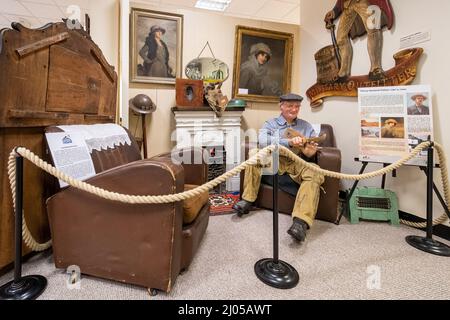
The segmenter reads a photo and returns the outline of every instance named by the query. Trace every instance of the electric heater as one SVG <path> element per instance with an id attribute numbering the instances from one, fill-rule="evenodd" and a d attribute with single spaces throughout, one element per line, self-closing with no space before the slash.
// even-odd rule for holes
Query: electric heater
<path id="1" fill-rule="evenodd" d="M 361 188 L 356 188 L 349 202 L 350 210 L 350 223 L 358 223 L 360 219 L 380 221 L 389 221 L 393 225 L 399 225 L 398 204 L 398 200 L 396 195 L 393 191 L 372 187 L 359 187 Z"/>

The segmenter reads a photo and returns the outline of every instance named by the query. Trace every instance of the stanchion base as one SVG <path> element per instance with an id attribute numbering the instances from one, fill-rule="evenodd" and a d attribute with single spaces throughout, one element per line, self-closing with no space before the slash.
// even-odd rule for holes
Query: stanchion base
<path id="1" fill-rule="evenodd" d="M 437 255 L 443 256 L 450 257 L 450 247 L 445 244 L 435 240 L 424 237 L 416 236 L 407 236 L 405 239 L 407 243 L 416 248 L 425 252 Z"/>
<path id="2" fill-rule="evenodd" d="M 260 259 L 255 265 L 254 269 L 257 276 L 261 281 L 270 286 L 281 289 L 289 289 L 294 287 L 298 284 L 299 280 L 299 276 L 297 271 L 289 264 L 285 262 L 280 260 L 276 264 L 272 258 Z"/>
<path id="3" fill-rule="evenodd" d="M 18 282 L 11 281 L 0 287 L 0 300 L 32 300 L 37 298 L 45 289 L 47 285 L 47 280 L 45 277 L 38 275 L 31 275 L 20 278 Z"/>

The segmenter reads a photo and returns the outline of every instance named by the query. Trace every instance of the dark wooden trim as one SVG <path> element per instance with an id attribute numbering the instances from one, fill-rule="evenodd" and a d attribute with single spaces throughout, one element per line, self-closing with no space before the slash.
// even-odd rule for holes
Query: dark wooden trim
<path id="1" fill-rule="evenodd" d="M 15 262 L 14 261 L 2 267 L 0 267 L 0 276 L 2 276 L 14 269 L 14 264 Z M 43 253 L 41 252 L 37 252 L 33 251 L 23 255 L 22 260 L 22 264 L 26 263 L 29 259 L 37 255 Z M 15 274 L 11 275 L 11 279 L 5 279 L 6 281 L 7 282 L 11 280 L 13 280 L 14 275 Z M 1 283 L 0 285 L 2 285 L 5 283 Z"/>
<path id="2" fill-rule="evenodd" d="M 449 226 L 440 224 L 441 225 L 434 226 L 433 231 L 433 235 L 435 235 L 442 238 L 450 241 L 450 228 Z M 408 221 L 421 223 L 422 222 L 426 222 L 426 220 L 424 219 L 409 213 L 399 210 L 399 215 L 400 219 L 408 220 Z M 340 189 L 339 194 L 339 198 L 341 202 L 345 201 L 346 196 L 346 192 Z M 416 228 L 422 230 L 425 232 L 427 230 L 424 228 Z"/>
<path id="3" fill-rule="evenodd" d="M 212 108 L 208 106 L 188 107 L 184 107 L 176 106 L 171 108 L 172 112 L 177 111 L 209 111 L 213 112 Z M 245 107 L 227 107 L 225 110 L 225 112 L 230 111 L 245 111 Z"/>
<path id="4" fill-rule="evenodd" d="M 21 57 L 52 45 L 63 41 L 69 38 L 70 37 L 68 32 L 62 32 L 62 33 L 34 42 L 16 49 L 17 54 Z"/>
<path id="5" fill-rule="evenodd" d="M 115 82 L 116 76 L 113 67 L 108 64 L 106 60 L 103 56 L 101 52 L 97 51 L 98 50 L 91 49 L 90 51 L 92 55 L 96 60 L 102 67 L 108 77 L 111 81 L 113 83 Z"/>
<path id="6" fill-rule="evenodd" d="M 30 110 L 12 109 L 8 110 L 8 118 L 27 119 L 65 119 L 67 118 L 71 115 L 68 113 L 44 112 L 40 111 Z"/>
<path id="7" fill-rule="evenodd" d="M 442 238 L 450 241 L 450 227 L 445 225 L 439 224 L 441 225 L 434 226 L 433 229 L 433 235 L 435 235 Z M 399 215 L 400 219 L 402 219 L 407 220 L 413 222 L 426 222 L 426 220 L 406 212 L 399 210 Z M 420 230 L 426 231 L 426 229 L 424 228 L 420 228 Z"/>
<path id="8" fill-rule="evenodd" d="M 85 120 L 90 121 L 108 122 L 113 122 L 114 120 L 114 116 L 106 115 L 93 115 L 85 114 L 84 117 Z"/>

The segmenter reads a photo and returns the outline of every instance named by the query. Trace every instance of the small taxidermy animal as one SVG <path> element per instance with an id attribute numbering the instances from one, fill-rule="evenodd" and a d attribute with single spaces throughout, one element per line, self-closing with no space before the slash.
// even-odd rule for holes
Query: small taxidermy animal
<path id="1" fill-rule="evenodd" d="M 288 139 L 289 139 L 300 136 L 301 137 L 303 137 L 303 135 L 299 132 L 291 128 L 287 128 L 284 134 L 284 137 Z M 314 142 L 319 143 L 325 140 L 326 138 L 326 134 L 323 134 L 318 137 L 316 137 L 306 138 L 306 143 Z M 293 147 L 292 150 L 294 153 L 299 154 L 300 154 L 303 148 L 304 147 Z"/>

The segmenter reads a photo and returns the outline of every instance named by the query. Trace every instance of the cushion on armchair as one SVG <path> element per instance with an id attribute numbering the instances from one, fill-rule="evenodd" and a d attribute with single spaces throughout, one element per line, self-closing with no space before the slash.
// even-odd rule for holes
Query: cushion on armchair
<path id="1" fill-rule="evenodd" d="M 188 199 L 183 201 L 183 223 L 188 224 L 194 221 L 198 215 L 202 207 L 208 202 L 209 196 L 208 190 Z M 198 187 L 198 185 L 186 184 L 184 186 L 184 191 L 188 191 Z"/>

